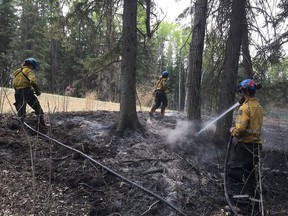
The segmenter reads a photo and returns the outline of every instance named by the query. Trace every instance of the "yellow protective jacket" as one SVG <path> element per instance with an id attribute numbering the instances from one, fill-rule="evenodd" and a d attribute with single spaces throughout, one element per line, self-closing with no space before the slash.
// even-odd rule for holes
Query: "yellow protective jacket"
<path id="1" fill-rule="evenodd" d="M 233 137 L 234 136 L 240 141 L 246 143 L 262 143 L 261 136 L 260 138 L 261 133 L 261 129 L 263 124 L 263 111 L 262 107 L 259 103 L 255 98 L 251 98 L 247 100 L 241 105 L 241 106 L 238 111 L 235 124 L 236 124 L 234 129 L 231 133 Z"/>
<path id="2" fill-rule="evenodd" d="M 29 68 L 25 66 L 24 66 L 14 71 L 13 76 L 14 76 L 13 83 L 13 87 L 16 89 L 20 89 L 24 88 L 37 86 L 36 82 L 36 78 L 34 72 Z"/>
<path id="3" fill-rule="evenodd" d="M 169 90 L 168 85 L 168 79 L 163 77 L 161 77 L 157 82 L 155 87 L 156 91 L 161 91 L 165 92 L 168 88 Z"/>

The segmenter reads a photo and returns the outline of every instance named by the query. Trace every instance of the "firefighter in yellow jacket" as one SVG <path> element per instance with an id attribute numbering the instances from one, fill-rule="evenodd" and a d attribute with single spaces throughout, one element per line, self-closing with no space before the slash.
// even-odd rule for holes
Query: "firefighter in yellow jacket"
<path id="1" fill-rule="evenodd" d="M 241 212 L 244 215 L 248 215 L 253 211 L 254 213 L 259 211 L 260 198 L 259 189 L 258 165 L 260 153 L 262 147 L 261 130 L 263 123 L 263 111 L 262 107 L 254 96 L 257 88 L 259 90 L 262 86 L 257 84 L 251 79 L 247 79 L 242 81 L 238 87 L 238 91 L 244 99 L 238 111 L 236 119 L 235 126 L 230 129 L 231 135 L 237 138 L 237 143 L 231 156 L 227 166 L 228 174 L 228 183 L 229 193 L 232 203 L 237 211 Z"/>
<path id="2" fill-rule="evenodd" d="M 44 114 L 38 99 L 34 94 L 35 93 L 38 97 L 41 93 L 38 86 L 36 82 L 36 78 L 34 73 L 33 70 L 38 70 L 39 68 L 39 63 L 33 58 L 29 58 L 25 59 L 23 64 L 21 68 L 17 69 L 13 74 L 13 86 L 15 90 L 15 102 L 14 104 L 16 108 L 19 119 L 20 118 L 21 122 L 23 122 L 26 114 L 26 104 L 28 104 L 31 108 L 35 110 L 35 114 L 40 117 L 39 118 L 40 126 L 46 126 L 43 115 L 45 115 Z"/>
<path id="3" fill-rule="evenodd" d="M 171 90 L 168 85 L 168 79 L 169 75 L 168 71 L 164 71 L 159 79 L 156 84 L 155 89 L 155 102 L 151 109 L 149 113 L 150 116 L 153 117 L 153 113 L 161 106 L 161 117 L 163 117 L 165 113 L 165 110 L 168 104 L 168 100 L 166 94 L 167 90 Z"/>

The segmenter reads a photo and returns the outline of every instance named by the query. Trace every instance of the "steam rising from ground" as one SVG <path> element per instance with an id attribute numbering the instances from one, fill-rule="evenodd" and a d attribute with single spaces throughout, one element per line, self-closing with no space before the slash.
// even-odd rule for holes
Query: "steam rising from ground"
<path id="1" fill-rule="evenodd" d="M 190 121 L 178 120 L 176 124 L 175 129 L 170 129 L 167 131 L 165 131 L 166 141 L 171 145 L 180 144 L 186 142 L 190 140 L 191 141 L 192 139 L 202 135 L 203 134 L 207 134 L 208 131 L 210 135 L 215 131 L 216 127 L 215 125 L 210 125 L 209 124 L 209 122 L 202 125 L 204 125 L 201 129 L 201 130 L 196 131 L 195 125 Z M 202 132 L 201 134 L 197 133 L 197 132 L 201 131 Z M 209 128 L 205 126 L 207 125 L 209 125 L 209 127 Z"/>
<path id="2" fill-rule="evenodd" d="M 216 128 L 214 124 L 210 124 L 212 121 L 205 122 L 201 128 L 195 126 L 198 125 L 190 121 L 178 120 L 174 129 L 170 129 L 163 131 L 163 136 L 165 136 L 166 142 L 172 147 L 173 151 L 181 153 L 183 155 L 188 155 L 192 156 L 193 154 L 195 160 L 199 162 L 208 162 L 215 159 L 220 154 L 224 152 L 224 149 L 220 149 L 215 146 L 212 141 L 215 129 Z M 200 134 L 199 131 L 203 131 Z M 206 126 L 209 125 L 209 127 Z"/>
<path id="3" fill-rule="evenodd" d="M 174 143 L 180 142 L 181 143 L 186 141 L 188 139 L 186 138 L 190 133 L 192 136 L 193 130 L 193 126 L 192 122 L 188 121 L 187 121 L 179 120 L 181 121 L 177 121 L 175 129 L 171 129 L 166 132 L 167 133 L 166 137 L 167 141 L 167 143 L 172 144 L 176 144 Z"/>

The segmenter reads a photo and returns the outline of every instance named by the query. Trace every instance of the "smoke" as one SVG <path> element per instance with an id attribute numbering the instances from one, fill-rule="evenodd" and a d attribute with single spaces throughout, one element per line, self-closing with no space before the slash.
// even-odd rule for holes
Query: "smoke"
<path id="1" fill-rule="evenodd" d="M 179 142 L 182 143 L 188 139 L 185 139 L 191 137 L 189 138 L 195 139 L 193 138 L 198 138 L 201 136 L 210 134 L 211 135 L 215 129 L 215 124 L 218 120 L 237 107 L 241 105 L 239 104 L 241 103 L 237 102 L 229 108 L 224 112 L 216 118 L 205 123 L 201 126 L 202 129 L 199 128 L 199 124 L 196 123 L 195 125 L 188 121 L 178 121 L 174 130 L 172 130 L 168 131 L 167 136 L 167 142 L 170 144 L 174 144 Z M 197 128 L 196 130 L 194 129 Z"/>
<path id="2" fill-rule="evenodd" d="M 218 149 L 218 147 L 213 144 L 212 140 L 216 127 L 215 123 L 212 123 L 211 120 L 206 122 L 202 124 L 201 130 L 197 127 L 197 123 L 194 123 L 190 121 L 178 120 L 174 129 L 167 129 L 161 133 L 165 137 L 166 141 L 171 147 L 174 151 L 179 153 L 182 155 L 189 155 L 189 158 L 193 156 L 196 161 L 201 162 L 208 162 L 215 159 L 217 157 L 223 152 L 223 149 Z"/>
<path id="3" fill-rule="evenodd" d="M 176 124 L 175 129 L 172 129 L 168 130 L 165 132 L 166 142 L 172 145 L 173 144 L 186 142 L 187 141 L 187 137 L 194 134 L 195 131 L 192 129 L 194 128 L 192 122 L 188 121 L 179 120 Z"/>
<path id="4" fill-rule="evenodd" d="M 196 124 L 192 124 L 194 123 L 190 121 L 179 120 L 176 124 L 175 129 L 169 129 L 165 131 L 163 135 L 165 136 L 166 140 L 166 142 L 170 144 L 171 145 L 182 144 L 186 142 L 191 142 L 196 138 L 200 138 L 203 136 L 210 136 L 214 133 L 216 129 L 216 125 L 211 121 L 204 123 L 201 129 L 202 130 L 196 130 Z"/>

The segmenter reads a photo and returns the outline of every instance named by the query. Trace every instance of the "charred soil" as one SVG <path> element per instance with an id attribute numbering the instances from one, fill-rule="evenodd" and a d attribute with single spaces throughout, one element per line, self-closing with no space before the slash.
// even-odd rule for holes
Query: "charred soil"
<path id="1" fill-rule="evenodd" d="M 181 121 L 186 121 L 185 117 L 179 114 L 168 115 L 163 119 L 149 118 L 147 112 L 138 113 L 139 120 L 146 129 L 145 134 L 133 133 L 120 137 L 111 135 L 110 128 L 117 119 L 118 112 L 98 111 L 96 112 L 55 113 L 49 115 L 51 126 L 42 132 L 64 144 L 80 151 L 122 176 L 156 194 L 166 200 L 187 215 L 218 215 L 220 210 L 226 203 L 223 191 L 223 168 L 225 153 L 225 149 L 214 146 L 208 132 L 197 138 L 182 135 L 181 139 L 172 144 L 166 139 Z M 178 215 L 176 211 L 164 203 L 122 179 L 78 153 L 62 146 L 32 131 L 25 127 L 20 130 L 11 130 L 11 116 L 2 114 L 0 122 L 0 215 L 80 215 L 103 216 L 121 215 L 125 216 L 156 215 L 166 216 Z M 271 215 L 283 216 L 288 214 L 288 176 L 287 153 L 284 149 L 268 148 L 263 147 L 263 188 L 265 204 Z M 270 124 L 265 125 L 266 134 L 274 141 L 282 144 L 286 142 L 287 131 L 287 121 L 281 126 L 281 130 L 271 121 L 266 121 Z M 35 118 L 27 116 L 27 123 L 36 129 Z"/>

